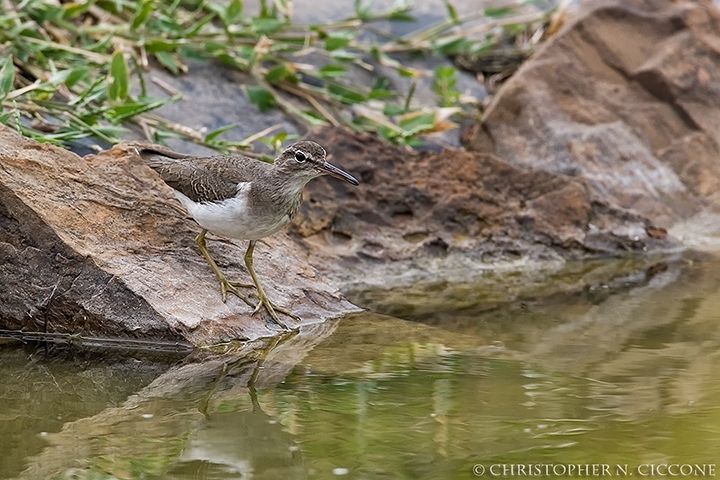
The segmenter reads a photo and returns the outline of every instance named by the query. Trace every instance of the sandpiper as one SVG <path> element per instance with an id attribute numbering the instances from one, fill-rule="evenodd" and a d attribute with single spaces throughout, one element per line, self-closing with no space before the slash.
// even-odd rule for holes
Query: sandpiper
<path id="1" fill-rule="evenodd" d="M 258 280 L 253 267 L 252 255 L 257 240 L 275 233 L 287 225 L 297 213 L 302 202 L 302 190 L 311 179 L 327 174 L 357 186 L 359 182 L 349 174 L 327 162 L 325 150 L 317 142 L 301 141 L 287 147 L 272 164 L 244 156 L 212 156 L 202 157 L 180 154 L 163 147 L 140 145 L 133 145 L 147 165 L 154 169 L 169 186 L 173 188 L 176 196 L 203 230 L 195 239 L 199 249 L 218 279 L 223 302 L 227 301 L 227 292 L 233 293 L 255 309 L 253 313 L 264 307 L 275 321 L 284 328 L 290 328 L 278 317 L 278 312 L 297 320 L 298 317 L 285 308 L 273 304 L 268 298 Z M 208 231 L 220 236 L 250 241 L 244 259 L 254 285 L 229 281 L 219 269 L 206 247 L 205 235 Z M 259 301 L 256 305 L 235 287 L 252 287 L 256 288 Z"/>

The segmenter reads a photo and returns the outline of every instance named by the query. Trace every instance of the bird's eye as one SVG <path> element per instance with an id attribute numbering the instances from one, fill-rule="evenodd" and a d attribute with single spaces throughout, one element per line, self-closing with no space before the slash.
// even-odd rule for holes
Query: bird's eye
<path id="1" fill-rule="evenodd" d="M 307 156 L 304 152 L 300 151 L 296 151 L 295 154 L 295 158 L 298 163 L 303 163 L 307 160 Z"/>

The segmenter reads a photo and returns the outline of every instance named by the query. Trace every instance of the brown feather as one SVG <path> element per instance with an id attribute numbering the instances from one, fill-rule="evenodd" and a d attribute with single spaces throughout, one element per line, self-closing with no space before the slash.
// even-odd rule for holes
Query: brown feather
<path id="1" fill-rule="evenodd" d="M 238 190 L 238 183 L 251 182 L 266 173 L 272 166 L 266 162 L 243 156 L 222 156 L 198 157 L 180 154 L 162 148 L 148 147 L 137 147 L 138 152 L 148 166 L 155 170 L 169 186 L 197 202 L 208 202 L 219 201 L 230 198 L 236 195 Z"/>

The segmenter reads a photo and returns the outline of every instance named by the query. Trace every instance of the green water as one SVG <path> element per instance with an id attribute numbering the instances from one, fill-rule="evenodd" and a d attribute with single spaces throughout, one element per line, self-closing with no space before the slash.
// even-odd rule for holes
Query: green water
<path id="1" fill-rule="evenodd" d="M 572 465 L 591 464 L 581 473 L 562 477 L 648 477 L 651 469 L 676 464 L 693 478 L 716 472 L 720 459 L 720 261 L 677 261 L 661 268 L 641 270 L 611 281 L 575 285 L 559 293 L 504 303 L 483 301 L 482 290 L 468 285 L 446 285 L 427 294 L 421 309 L 409 309 L 396 299 L 413 298 L 407 291 L 357 292 L 355 301 L 364 301 L 376 311 L 403 313 L 408 320 L 368 313 L 309 328 L 296 335 L 276 341 L 197 352 L 186 358 L 148 357 L 142 353 L 108 356 L 35 346 L 3 345 L 0 349 L 0 432 L 0 478 L 74 479 L 471 479 L 475 464 L 485 469 L 484 478 L 518 478 L 518 465 L 549 467 L 548 479 Z"/>

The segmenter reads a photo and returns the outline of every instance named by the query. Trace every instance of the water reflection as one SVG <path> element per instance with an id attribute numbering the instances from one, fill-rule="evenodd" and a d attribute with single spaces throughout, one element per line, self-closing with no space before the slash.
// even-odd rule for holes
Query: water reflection
<path id="1" fill-rule="evenodd" d="M 301 478 L 426 479 L 473 479 L 472 465 L 502 463 L 599 463 L 628 465 L 631 470 L 644 463 L 714 463 L 720 437 L 720 261 L 681 262 L 648 272 L 647 268 L 612 281 L 591 282 L 553 295 L 495 304 L 491 308 L 468 306 L 470 286 L 462 286 L 464 307 L 456 308 L 442 300 L 434 315 L 428 305 L 413 322 L 376 314 L 365 314 L 314 327 L 278 341 L 197 353 L 166 371 L 146 386 L 137 378 L 136 393 L 119 402 L 125 377 L 102 375 L 102 383 L 117 393 L 102 410 L 90 409 L 64 417 L 62 430 L 38 439 L 36 431 L 26 435 L 7 415 L 0 419 L 11 434 L 0 440 L 0 448 L 6 448 L 9 437 L 47 443 L 5 463 L 0 473 L 4 478 L 289 479 Z M 78 370 L 55 373 L 59 385 L 74 385 L 71 393 L 61 388 L 48 404 L 38 400 L 37 417 L 71 408 L 70 393 L 82 396 L 93 387 L 82 383 Z M 16 396 L 29 395 L 21 376 L 4 364 L 1 368 Z M 372 300 L 381 306 L 384 297 L 375 291 Z M 453 298 L 449 290 L 435 300 Z M 390 290 L 386 300 L 397 298 Z"/>
<path id="2" fill-rule="evenodd" d="M 95 415 L 112 405 L 118 405 L 166 370 L 166 359 L 158 359 L 152 355 L 120 356 L 105 355 L 100 362 L 98 357 L 88 353 L 32 347 L 22 348 L 14 344 L 0 344 L 0 377 L 2 384 L 0 407 L 0 478 L 12 478 L 20 473 L 26 464 L 27 456 L 40 453 L 47 444 L 46 438 L 67 424 Z"/>
<path id="3" fill-rule="evenodd" d="M 247 411 L 216 412 L 198 424 L 189 437 L 182 453 L 164 476 L 172 478 L 232 479 L 263 478 L 276 478 L 291 479 L 306 478 L 305 467 L 301 454 L 293 436 L 282 428 L 275 419 L 260 409 Z"/>

